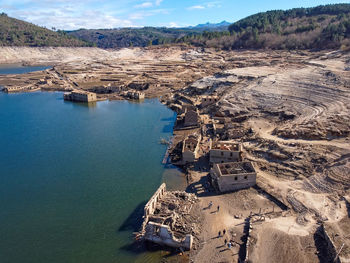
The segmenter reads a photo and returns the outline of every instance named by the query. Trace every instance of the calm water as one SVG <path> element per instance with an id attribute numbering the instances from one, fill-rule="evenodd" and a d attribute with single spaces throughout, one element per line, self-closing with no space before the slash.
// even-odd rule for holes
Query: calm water
<path id="1" fill-rule="evenodd" d="M 5 65 L 0 65 L 0 75 L 3 74 L 22 74 L 31 72 L 36 71 L 40 71 L 45 70 L 51 68 L 50 66 L 25 66 L 11 65 L 13 66 Z"/>
<path id="2" fill-rule="evenodd" d="M 109 102 L 100 102 L 91 106 L 62 101 L 62 93 L 40 93 L 8 94 L 0 93 L 0 259 L 1 263 L 80 262 L 84 263 L 141 262 L 158 262 L 162 252 L 138 252 L 132 244 L 132 232 L 136 231 L 144 204 L 165 178 L 177 185 L 183 182 L 176 169 L 164 169 L 161 163 L 166 147 L 158 143 L 160 137 L 171 137 L 175 114 L 156 100 L 147 100 L 141 104 L 131 103 L 123 101 Z"/>

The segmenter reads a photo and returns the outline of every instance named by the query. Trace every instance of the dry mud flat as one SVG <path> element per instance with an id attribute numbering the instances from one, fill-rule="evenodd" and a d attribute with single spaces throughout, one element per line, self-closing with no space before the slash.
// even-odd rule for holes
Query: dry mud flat
<path id="1" fill-rule="evenodd" d="M 162 96 L 162 100 L 170 106 L 183 101 L 189 103 L 198 102 L 201 95 L 215 93 L 220 97 L 219 102 L 200 111 L 207 121 L 216 116 L 226 116 L 229 120 L 225 132 L 217 137 L 221 139 L 234 139 L 243 142 L 245 159 L 253 161 L 258 172 L 257 188 L 221 195 L 204 194 L 199 196 L 204 217 L 202 231 L 198 238 L 200 246 L 189 254 L 194 262 L 237 262 L 244 259 L 253 262 L 327 262 L 337 260 L 350 263 L 350 53 L 336 51 L 326 52 L 245 51 L 230 52 L 181 47 L 130 49 L 115 50 L 54 48 L 50 49 L 0 48 L 0 63 L 54 64 L 55 68 L 42 73 L 35 73 L 18 76 L 0 76 L 0 85 L 15 84 L 37 84 L 39 78 L 48 76 L 54 84 L 40 86 L 47 90 L 66 89 L 76 85 L 80 88 L 98 92 L 101 97 L 118 98 L 120 90 L 143 89 L 147 97 Z M 205 179 L 207 171 L 202 171 L 193 176 L 193 184 L 199 188 L 205 188 L 201 180 Z M 224 239 L 232 240 L 235 245 L 228 251 L 224 245 Z M 216 237 L 224 228 L 227 232 L 226 237 Z M 211 200 L 214 204 L 213 208 L 205 209 Z M 235 136 L 237 125 L 240 129 L 240 136 Z M 221 207 L 219 212 L 214 212 L 217 205 Z"/>
<path id="2" fill-rule="evenodd" d="M 288 207 L 289 214 L 251 224 L 250 245 L 247 250 L 248 258 L 251 262 L 331 262 L 335 261 L 350 262 L 349 203 L 345 197 L 349 195 L 350 179 L 350 143 L 349 139 L 350 125 L 350 53 L 330 52 L 328 53 L 296 53 L 292 54 L 280 53 L 281 57 L 272 60 L 267 57 L 262 62 L 270 65 L 248 65 L 227 70 L 213 76 L 209 76 L 196 82 L 187 90 L 188 94 L 201 93 L 216 90 L 222 97 L 219 103 L 211 109 L 218 116 L 225 116 L 253 131 L 253 135 L 240 137 L 245 149 L 245 157 L 253 161 L 258 171 L 258 186 L 273 194 Z M 320 229 L 322 223 L 327 233 L 328 239 Z M 241 56 L 245 60 L 248 56 L 248 52 Z M 218 261 L 230 262 L 228 258 Z M 237 205 L 236 213 L 241 212 Z M 230 139 L 227 133 L 224 139 Z"/>
<path id="3" fill-rule="evenodd" d="M 95 92 L 111 99 L 120 99 L 119 95 L 121 91 L 132 89 L 142 90 L 148 97 L 157 97 L 171 93 L 188 85 L 204 76 L 213 74 L 222 68 L 222 58 L 213 51 L 204 56 L 196 51 L 190 51 L 186 48 L 171 47 L 167 48 L 152 48 L 144 49 L 140 48 L 113 50 L 104 50 L 96 48 L 24 48 L 2 47 L 0 51 L 0 64 L 19 63 L 26 65 L 53 65 L 54 69 L 48 70 L 43 74 L 35 73 L 23 75 L 0 76 L 0 85 L 34 85 L 44 90 L 67 90 L 77 88 Z M 51 84 L 39 81 L 44 78 Z"/>
<path id="4" fill-rule="evenodd" d="M 328 53 L 306 53 L 292 54 L 272 61 L 265 60 L 270 66 L 253 66 L 249 65 L 224 71 L 216 76 L 210 76 L 198 81 L 192 85 L 192 92 L 200 93 L 213 88 L 223 97 L 213 110 L 245 126 L 247 130 L 252 129 L 254 135 L 241 137 L 245 150 L 245 156 L 256 164 L 258 171 L 258 186 L 272 193 L 288 206 L 291 214 L 287 216 L 252 224 L 250 247 L 248 248 L 249 260 L 253 262 L 331 262 L 336 258 L 342 262 L 350 262 L 349 204 L 345 196 L 349 194 L 350 180 L 350 143 L 349 139 L 350 125 L 350 53 L 330 52 Z M 323 224 L 333 245 L 333 256 L 326 239 L 319 230 L 321 224 Z"/>

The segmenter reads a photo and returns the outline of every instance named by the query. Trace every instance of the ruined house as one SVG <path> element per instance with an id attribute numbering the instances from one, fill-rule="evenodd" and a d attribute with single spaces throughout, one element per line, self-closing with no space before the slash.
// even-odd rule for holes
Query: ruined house
<path id="1" fill-rule="evenodd" d="M 93 102 L 97 101 L 97 97 L 95 93 L 85 91 L 81 90 L 74 90 L 71 92 L 64 93 L 64 100 L 80 102 Z"/>
<path id="2" fill-rule="evenodd" d="M 198 157 L 199 148 L 199 144 L 202 136 L 193 134 L 193 135 L 188 136 L 183 142 L 182 151 L 182 161 L 184 164 L 189 163 L 193 163 Z"/>
<path id="3" fill-rule="evenodd" d="M 223 118 L 219 120 L 215 120 L 213 124 L 213 131 L 215 136 L 222 139 L 223 140 L 229 140 L 242 138 L 246 133 L 246 130 L 245 130 L 243 125 L 239 123 L 233 123 L 230 118 Z"/>
<path id="4" fill-rule="evenodd" d="M 221 114 L 216 114 L 213 118 L 213 119 L 215 122 L 216 123 L 223 124 L 231 122 L 231 118 L 222 116 Z"/>
<path id="5" fill-rule="evenodd" d="M 121 89 L 121 87 L 116 85 L 112 85 L 110 82 L 108 85 L 96 86 L 89 90 L 99 94 L 109 94 L 119 92 Z"/>
<path id="6" fill-rule="evenodd" d="M 193 110 L 190 110 L 186 112 L 184 118 L 184 127 L 198 127 L 200 122 L 200 118 L 198 112 Z"/>
<path id="7" fill-rule="evenodd" d="M 19 86 L 7 86 L 3 88 L 3 91 L 8 93 L 19 92 L 24 90 L 24 88 Z"/>
<path id="8" fill-rule="evenodd" d="M 39 80 L 37 83 L 39 85 L 41 85 L 48 84 L 46 79 L 44 78 L 40 79 Z"/>
<path id="9" fill-rule="evenodd" d="M 26 91 L 27 92 L 36 91 L 41 89 L 37 86 L 28 85 L 26 86 L 7 86 L 3 88 L 3 92 L 9 93 L 22 92 Z"/>
<path id="10" fill-rule="evenodd" d="M 219 123 L 215 122 L 214 124 L 213 122 L 213 129 L 214 135 L 219 137 L 223 136 L 223 135 L 225 132 L 225 124 L 223 123 Z"/>
<path id="11" fill-rule="evenodd" d="M 190 250 L 192 246 L 193 238 L 191 234 L 187 234 L 184 239 L 180 239 L 176 238 L 168 225 L 164 225 L 152 222 L 149 222 L 146 226 L 146 230 L 145 239 L 152 242 L 156 243 L 160 245 L 164 245 L 177 248 L 183 248 L 187 250 Z"/>
<path id="12" fill-rule="evenodd" d="M 130 91 L 128 92 L 127 92 L 126 96 L 131 99 L 136 100 L 141 100 L 145 98 L 145 94 L 139 91 Z"/>
<path id="13" fill-rule="evenodd" d="M 149 87 L 150 86 L 149 83 L 146 83 L 142 81 L 134 81 L 128 84 L 128 88 L 138 90 L 147 90 Z"/>
<path id="14" fill-rule="evenodd" d="M 216 103 L 217 101 L 218 103 L 219 97 L 215 95 L 210 95 L 208 96 L 203 96 L 201 99 L 201 107 L 205 107 Z"/>
<path id="15" fill-rule="evenodd" d="M 242 145 L 239 143 L 232 142 L 226 141 L 219 141 L 215 142 L 211 142 L 210 150 L 209 154 L 210 158 L 210 163 L 216 163 L 233 162 L 237 162 L 242 160 Z"/>
<path id="16" fill-rule="evenodd" d="M 227 163 L 219 163 L 214 165 L 210 172 L 211 181 L 214 187 L 220 192 L 228 192 L 237 190 L 251 187 L 256 184 L 256 172 L 251 162 L 229 162 Z"/>
<path id="17" fill-rule="evenodd" d="M 184 114 L 189 111 L 197 111 L 197 110 L 196 106 L 195 106 L 191 104 L 182 103 L 180 104 L 181 106 L 181 112 L 179 113 Z"/>
<path id="18" fill-rule="evenodd" d="M 186 217 L 184 215 L 189 214 L 189 213 L 197 199 L 195 195 L 177 191 L 171 192 L 166 191 L 166 186 L 164 182 L 153 195 L 145 206 L 144 211 L 143 222 L 140 233 L 135 238 L 141 238 L 146 241 L 152 242 L 163 246 L 167 246 L 175 248 L 181 248 L 187 250 L 191 250 L 193 243 L 193 237 L 191 234 L 193 222 L 188 222 Z"/>

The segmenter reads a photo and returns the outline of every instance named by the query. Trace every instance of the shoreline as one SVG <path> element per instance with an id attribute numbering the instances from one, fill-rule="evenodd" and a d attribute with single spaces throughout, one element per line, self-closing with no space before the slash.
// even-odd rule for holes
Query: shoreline
<path id="1" fill-rule="evenodd" d="M 152 51 L 145 49 L 120 50 L 120 57 L 101 62 L 101 59 L 92 62 L 91 58 L 84 63 L 79 59 L 57 67 L 54 72 L 49 72 L 50 78 L 61 81 L 55 74 L 60 74 L 63 79 L 60 85 L 76 83 L 84 90 L 101 92 L 100 96 L 125 100 L 116 94 L 128 90 L 142 90 L 148 98 L 156 98 L 171 110 L 181 112 L 186 105 L 199 106 L 202 99 L 215 93 L 219 98 L 215 104 L 199 108 L 200 127 L 197 131 L 202 135 L 199 145 L 199 157 L 201 161 L 185 169 L 188 186 L 187 190 L 195 192 L 199 197 L 205 228 L 197 235 L 199 247 L 195 251 L 184 254 L 196 262 L 214 262 L 218 258 L 223 261 L 244 259 L 243 252 L 252 259 L 256 259 L 268 251 L 274 251 L 268 258 L 277 258 L 283 253 L 290 259 L 289 251 L 293 250 L 296 258 L 302 260 L 305 255 L 312 260 L 324 244 L 313 239 L 318 223 L 323 224 L 330 233 L 336 233 L 343 238 L 347 230 L 343 227 L 346 221 L 346 205 L 342 197 L 349 195 L 347 188 L 348 180 L 344 171 L 348 169 L 350 161 L 346 147 L 350 145 L 349 134 L 348 101 L 349 66 L 350 56 L 347 52 L 314 52 L 258 51 L 226 52 L 191 48 L 184 50 L 172 48 L 162 50 L 158 48 Z M 254 162 L 257 173 L 257 187 L 228 193 L 216 194 L 208 183 L 207 178 L 210 168 L 206 159 L 210 148 L 208 138 L 217 141 L 221 140 L 236 141 L 242 143 L 244 159 Z M 227 230 L 229 238 L 236 244 L 231 250 L 220 251 L 223 240 L 214 236 L 223 229 Z M 173 130 L 173 134 L 178 133 L 177 142 L 181 142 L 195 130 Z M 221 207 L 219 213 L 205 209 L 210 201 Z M 283 245 L 267 246 L 274 239 L 272 235 L 280 239 Z M 297 242 L 308 242 L 309 250 L 304 252 Z M 247 233 L 244 227 L 248 218 L 253 230 Z M 336 248 L 341 248 L 338 239 L 333 239 Z M 170 57 L 159 60 L 167 51 Z M 179 118 L 179 123 L 186 120 Z"/>

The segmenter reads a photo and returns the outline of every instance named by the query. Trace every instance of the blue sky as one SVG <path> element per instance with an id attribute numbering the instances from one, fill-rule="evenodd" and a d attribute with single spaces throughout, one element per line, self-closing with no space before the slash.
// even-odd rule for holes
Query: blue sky
<path id="1" fill-rule="evenodd" d="M 298 7 L 310 7 L 323 4 L 346 3 L 350 3 L 350 0 L 345 1 L 339 0 L 335 1 L 329 0 L 230 0 L 212 0 L 207 1 L 195 0 L 94 0 L 0 0 L 0 12 L 5 12 L 10 16 L 34 23 L 35 24 L 49 28 L 54 27 L 58 29 L 62 29 L 69 30 L 81 28 L 112 28 L 134 26 L 157 26 L 180 27 L 209 22 L 220 22 L 224 20 L 234 22 L 254 13 L 277 9 L 288 9 Z"/>

